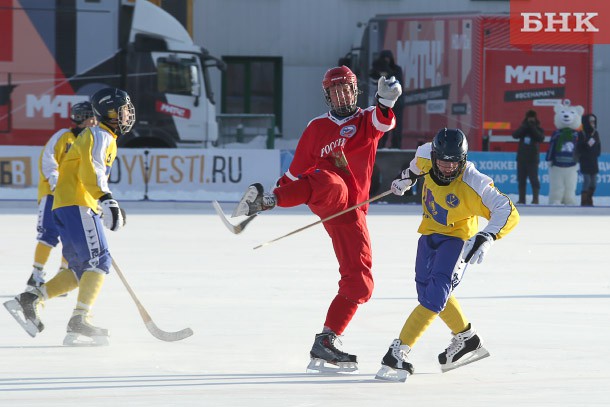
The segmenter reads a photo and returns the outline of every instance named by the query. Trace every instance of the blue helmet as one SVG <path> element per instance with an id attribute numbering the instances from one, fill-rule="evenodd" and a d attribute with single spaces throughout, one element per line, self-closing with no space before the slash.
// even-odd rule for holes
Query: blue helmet
<path id="1" fill-rule="evenodd" d="M 432 175 L 442 184 L 448 184 L 458 177 L 463 171 L 466 165 L 468 149 L 468 143 L 465 134 L 459 129 L 451 129 L 445 128 L 440 130 L 434 138 L 432 142 L 431 161 L 432 159 Z M 443 173 L 439 168 L 437 164 L 437 160 L 459 163 L 458 168 L 449 175 Z"/>
<path id="2" fill-rule="evenodd" d="M 103 123 L 114 129 L 119 135 L 123 135 L 129 132 L 135 123 L 135 109 L 128 94 L 124 91 L 116 88 L 104 88 L 95 93 L 91 98 L 93 111 L 99 122 Z"/>

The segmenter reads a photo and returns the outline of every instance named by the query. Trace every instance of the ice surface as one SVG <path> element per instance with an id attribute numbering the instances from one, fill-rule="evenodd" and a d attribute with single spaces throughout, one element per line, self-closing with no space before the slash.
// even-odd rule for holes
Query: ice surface
<path id="1" fill-rule="evenodd" d="M 47 329 L 32 340 L 2 307 L 0 312 L 0 406 L 332 406 L 527 406 L 606 406 L 610 397 L 610 357 L 607 352 L 610 336 L 609 208 L 522 207 L 522 222 L 512 234 L 495 243 L 482 265 L 471 265 L 455 294 L 486 345 L 492 357 L 442 375 L 435 358 L 450 343 L 450 334 L 440 319 L 435 321 L 410 353 L 417 373 L 402 384 L 373 380 L 381 358 L 417 302 L 412 274 L 420 212 L 419 206 L 372 205 L 368 220 L 374 247 L 375 292 L 371 301 L 361 307 L 343 337 L 343 349 L 360 357 L 360 375 L 320 376 L 304 374 L 314 334 L 320 331 L 329 304 L 337 290 L 338 271 L 329 239 L 320 225 L 255 251 L 253 247 L 317 220 L 305 208 L 275 210 L 262 214 L 239 236 L 230 233 L 214 213 L 210 203 L 124 203 L 129 219 L 125 229 L 107 234 L 112 254 L 158 327 L 172 332 L 190 326 L 196 334 L 183 342 L 164 343 L 150 336 L 129 296 L 114 273 L 108 277 L 94 310 L 93 324 L 110 329 L 111 345 L 103 348 L 68 348 L 61 345 L 77 293 L 48 301 L 41 315 Z M 0 300 L 4 302 L 23 289 L 30 271 L 35 243 L 36 206 L 30 202 L 0 202 Z M 59 263 L 59 250 L 54 250 L 46 268 L 52 275 Z M 226 213 L 235 205 L 221 202 Z"/>

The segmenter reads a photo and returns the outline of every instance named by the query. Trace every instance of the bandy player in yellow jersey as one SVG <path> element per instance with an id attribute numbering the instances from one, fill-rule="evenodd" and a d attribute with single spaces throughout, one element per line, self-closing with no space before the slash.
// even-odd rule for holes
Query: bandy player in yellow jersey
<path id="1" fill-rule="evenodd" d="M 93 94 L 91 101 L 94 113 L 100 124 L 87 129 L 80 134 L 60 166 L 58 180 L 54 198 L 53 213 L 63 246 L 62 254 L 68 262 L 69 269 L 63 269 L 53 278 L 39 287 L 19 295 L 13 300 L 6 302 L 5 306 L 17 321 L 33 337 L 45 328 L 38 314 L 38 307 L 42 302 L 78 288 L 77 303 L 68 324 L 64 345 L 108 345 L 108 330 L 90 325 L 88 319 L 90 311 L 97 298 L 111 265 L 111 259 L 103 227 L 117 232 L 124 224 L 124 215 L 112 195 L 108 185 L 108 177 L 117 153 L 116 138 L 130 131 L 135 121 L 135 110 L 127 93 L 117 88 L 105 88 Z M 103 220 L 100 216 L 98 205 L 103 213 Z"/>
<path id="2" fill-rule="evenodd" d="M 381 362 L 382 366 L 375 378 L 383 380 L 404 381 L 415 371 L 408 357 L 409 351 L 438 315 L 451 331 L 453 336 L 450 344 L 438 357 L 443 373 L 488 356 L 489 352 L 483 346 L 481 340 L 464 314 L 453 292 L 461 281 L 467 264 L 481 263 L 494 241 L 506 236 L 519 222 L 519 214 L 510 199 L 495 187 L 491 178 L 479 172 L 472 163 L 467 161 L 468 145 L 465 134 L 461 130 L 443 128 L 434 138 L 432 142 L 420 146 L 409 166 L 392 184 L 392 192 L 400 196 L 410 189 L 419 175 L 426 174 L 423 178 L 422 195 L 423 218 L 418 231 L 422 235 L 418 242 L 415 270 L 415 278 L 419 305 L 411 312 L 400 333 L 399 338 L 394 340 Z M 479 232 L 478 217 L 487 218 L 488 224 Z"/>
<path id="3" fill-rule="evenodd" d="M 37 232 L 37 243 L 34 256 L 33 270 L 27 282 L 27 287 L 38 287 L 45 282 L 45 274 L 44 267 L 50 255 L 51 250 L 59 243 L 59 233 L 53 220 L 52 209 L 54 200 L 53 193 L 56 187 L 59 174 L 59 166 L 74 142 L 79 133 L 86 128 L 97 124 L 90 102 L 82 102 L 72 105 L 70 112 L 70 119 L 74 123 L 73 127 L 61 129 L 51 136 L 40 155 L 39 162 L 38 207 Z M 66 268 L 67 264 L 63 258 L 61 268 Z"/>

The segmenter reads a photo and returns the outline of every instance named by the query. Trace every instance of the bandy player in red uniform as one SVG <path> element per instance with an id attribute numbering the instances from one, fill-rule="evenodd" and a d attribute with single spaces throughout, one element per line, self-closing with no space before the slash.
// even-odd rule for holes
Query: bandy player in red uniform
<path id="1" fill-rule="evenodd" d="M 311 120 L 301 136 L 289 169 L 278 181 L 276 187 L 270 192 L 264 192 L 262 185 L 257 183 L 250 186 L 234 211 L 233 216 L 250 215 L 276 207 L 291 207 L 306 203 L 319 218 L 325 218 L 368 199 L 373 167 L 379 139 L 387 132 L 395 127 L 396 121 L 392 108 L 402 92 L 401 84 L 393 77 L 388 79 L 381 77 L 378 82 L 377 105 L 362 109 L 356 106 L 358 91 L 357 78 L 348 67 L 342 66 L 327 70 L 322 82 L 324 95 L 330 111 Z M 316 335 L 310 354 L 312 358 L 307 370 L 311 373 L 328 372 L 357 372 L 357 356 L 340 351 L 336 346 L 337 336 L 342 334 L 359 306 L 371 298 L 373 288 L 371 244 L 365 216 L 368 210 L 368 204 L 363 206 L 326 222 L 324 226 L 331 239 L 339 265 L 340 279 L 338 293 L 330 305 L 322 332 Z"/>

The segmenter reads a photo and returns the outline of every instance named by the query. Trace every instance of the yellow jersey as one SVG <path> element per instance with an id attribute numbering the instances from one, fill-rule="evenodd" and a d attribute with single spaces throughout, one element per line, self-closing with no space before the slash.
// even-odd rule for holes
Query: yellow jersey
<path id="1" fill-rule="evenodd" d="M 88 207 L 97 212 L 98 200 L 101 196 L 111 192 L 108 185 L 108 179 L 112 165 L 116 157 L 117 151 L 116 140 L 117 136 L 107 125 L 101 124 L 97 126 L 88 128 L 82 131 L 61 163 L 59 169 L 59 179 L 55 190 L 53 209 L 75 205 Z"/>
<path id="2" fill-rule="evenodd" d="M 42 150 L 38 163 L 39 174 L 38 193 L 38 203 L 44 196 L 53 194 L 50 186 L 48 180 L 52 175 L 58 176 L 58 170 L 60 164 L 74 142 L 77 136 L 74 132 L 78 129 L 64 128 L 53 134 Z"/>
<path id="3" fill-rule="evenodd" d="M 519 214 L 511 200 L 494 186 L 492 179 L 476 169 L 473 163 L 467 162 L 462 174 L 448 185 L 444 186 L 436 184 L 429 174 L 423 177 L 422 196 L 423 219 L 417 231 L 425 236 L 436 233 L 456 237 L 467 240 L 479 232 L 478 218 L 482 217 L 489 220 L 483 231 L 493 233 L 498 240 L 511 231 L 519 223 Z M 431 153 L 431 143 L 427 143 L 417 148 L 416 154 L 409 167 L 410 171 L 418 175 L 429 172 L 432 168 Z"/>

